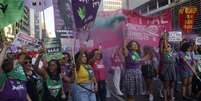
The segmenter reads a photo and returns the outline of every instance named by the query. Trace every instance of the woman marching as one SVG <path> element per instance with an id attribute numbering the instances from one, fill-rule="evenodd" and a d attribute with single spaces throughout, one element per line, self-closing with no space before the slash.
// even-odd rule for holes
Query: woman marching
<path id="1" fill-rule="evenodd" d="M 125 100 L 129 101 L 133 101 L 134 100 L 134 96 L 138 96 L 142 94 L 144 90 L 143 84 L 143 78 L 141 70 L 141 64 L 150 57 L 147 55 L 142 58 L 140 56 L 140 47 L 139 43 L 133 40 L 131 41 L 127 44 L 127 40 L 125 38 L 124 43 L 124 54 L 126 66 L 125 69 L 126 69 L 125 72 L 124 76 L 122 78 L 124 81 L 122 85 L 122 91 L 126 97 L 127 99 Z"/>
<path id="2" fill-rule="evenodd" d="M 145 62 L 142 66 L 142 73 L 145 81 L 146 87 L 147 90 L 145 91 L 148 92 L 149 96 L 149 101 L 153 101 L 154 99 L 153 93 L 154 95 L 153 88 L 153 78 L 156 77 L 156 63 L 157 59 L 155 55 L 154 56 L 154 52 L 153 48 L 149 47 L 150 46 L 145 46 L 143 50 L 144 54 L 149 54 L 150 58 L 146 61 Z"/>
<path id="3" fill-rule="evenodd" d="M 73 99 L 74 97 L 73 101 L 96 101 L 96 96 L 95 94 L 97 91 L 98 86 L 96 81 L 94 73 L 92 68 L 88 62 L 88 60 L 87 53 L 84 51 L 79 51 L 75 56 L 76 69 L 74 74 L 75 82 L 73 86 Z"/>
<path id="4" fill-rule="evenodd" d="M 98 92 L 96 94 L 97 101 L 106 101 L 106 70 L 105 65 L 104 65 L 102 60 L 103 56 L 100 50 L 101 49 L 94 49 L 93 51 L 92 49 L 90 63 L 92 67 L 93 68 L 97 83 L 98 83 Z"/>
<path id="5" fill-rule="evenodd" d="M 116 91 L 117 95 L 122 96 L 123 96 L 123 94 L 121 90 L 120 91 L 120 86 L 121 74 L 124 74 L 122 72 L 124 64 L 124 58 L 122 52 L 122 48 L 118 47 L 119 48 L 116 48 L 112 55 L 111 59 L 112 63 L 111 69 L 112 68 L 114 70 L 113 81 Z"/>
<path id="6" fill-rule="evenodd" d="M 42 49 L 36 61 L 34 68 L 37 73 L 43 77 L 44 82 L 43 84 L 44 88 L 44 92 L 42 100 L 45 101 L 64 101 L 66 97 L 63 90 L 62 79 L 68 82 L 70 82 L 70 78 L 67 77 L 67 76 L 59 74 L 61 73 L 60 70 L 60 64 L 58 60 L 53 59 L 48 62 L 48 64 L 47 64 L 43 62 L 43 67 L 41 68 L 39 68 L 39 63 L 42 57 L 43 57 L 44 49 Z"/>
<path id="7" fill-rule="evenodd" d="M 167 32 L 166 34 L 165 32 L 162 38 L 160 50 L 160 57 L 161 61 L 159 69 L 159 76 L 161 80 L 163 83 L 163 90 L 164 100 L 167 101 L 173 101 L 174 99 L 173 94 L 174 96 L 173 92 L 174 92 L 173 86 L 174 88 L 174 82 L 176 79 L 175 65 L 175 61 L 176 61 L 174 56 L 173 55 L 171 46 L 168 42 L 167 36 Z"/>
<path id="8" fill-rule="evenodd" d="M 191 91 L 192 83 L 193 73 L 192 69 L 193 70 L 196 68 L 191 68 L 195 66 L 195 60 L 194 62 L 192 51 L 191 53 L 192 48 L 192 44 L 190 42 L 186 42 L 184 43 L 183 43 L 181 47 L 181 51 L 179 53 L 179 61 L 181 65 L 179 67 L 180 73 L 182 84 L 182 95 L 184 100 L 191 100 L 191 98 L 190 98 L 192 90 Z"/>
<path id="9" fill-rule="evenodd" d="M 0 93 L 1 101 L 31 101 L 31 100 L 27 92 L 26 83 L 26 76 L 24 72 L 23 68 L 20 62 L 15 60 L 13 57 L 8 57 L 10 58 L 5 59 L 6 53 L 7 48 L 9 47 L 8 45 L 4 43 L 3 49 L 0 54 L 0 66 L 3 68 L 0 68 Z"/>

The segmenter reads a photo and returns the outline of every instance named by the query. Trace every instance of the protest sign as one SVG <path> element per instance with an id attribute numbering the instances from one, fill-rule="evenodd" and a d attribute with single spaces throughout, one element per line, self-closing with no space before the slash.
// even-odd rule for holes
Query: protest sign
<path id="1" fill-rule="evenodd" d="M 168 41 L 171 42 L 177 42 L 182 41 L 182 32 L 174 31 L 170 32 L 169 31 Z"/>
<path id="2" fill-rule="evenodd" d="M 16 37 L 13 43 L 11 44 L 15 46 L 15 47 L 19 47 L 26 46 L 27 49 L 30 50 L 34 50 L 39 48 L 40 47 L 40 43 L 39 40 L 36 39 L 32 37 L 25 33 L 21 32 L 19 32 Z"/>
<path id="3" fill-rule="evenodd" d="M 201 45 L 201 37 L 196 37 L 196 43 L 195 41 L 196 45 Z"/>
<path id="4" fill-rule="evenodd" d="M 59 60 L 63 58 L 64 57 L 62 53 L 61 52 L 57 52 L 55 53 L 46 53 L 45 55 L 48 61 L 52 60 L 53 59 Z"/>

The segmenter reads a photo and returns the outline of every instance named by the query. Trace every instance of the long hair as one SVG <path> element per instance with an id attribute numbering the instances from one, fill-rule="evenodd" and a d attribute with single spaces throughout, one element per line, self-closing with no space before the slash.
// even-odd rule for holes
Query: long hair
<path id="1" fill-rule="evenodd" d="M 186 42 L 184 43 L 183 43 L 180 50 L 183 52 L 187 52 L 190 47 L 191 49 L 191 43 L 190 42 Z"/>
<path id="2" fill-rule="evenodd" d="M 2 66 L 3 71 L 6 73 L 10 72 L 14 67 L 14 59 L 12 58 L 7 58 L 9 59 L 4 59 Z M 8 68 L 9 67 L 11 68 Z"/>
<path id="3" fill-rule="evenodd" d="M 154 53 L 154 49 L 152 47 L 148 46 L 144 46 L 143 51 L 146 56 L 146 54 L 150 55 L 151 59 L 153 59 L 155 54 Z"/>
<path id="4" fill-rule="evenodd" d="M 58 77 L 61 72 L 61 69 L 60 64 L 58 60 L 53 59 L 49 61 L 48 64 L 47 72 L 49 76 L 50 75 L 51 77 L 50 69 L 49 71 L 49 67 L 51 63 L 51 62 L 55 62 L 55 63 L 57 66 L 57 71 L 56 69 L 57 73 L 57 75 Z"/>
<path id="5" fill-rule="evenodd" d="M 89 60 L 93 58 L 95 56 L 95 52 L 100 50 L 97 48 L 95 49 L 94 49 L 90 52 L 89 56 Z M 102 59 L 103 55 L 104 54 L 100 53 L 100 59 Z"/>
<path id="6" fill-rule="evenodd" d="M 63 55 L 67 55 L 69 59 L 67 62 L 70 63 L 72 62 L 72 59 L 70 53 L 66 52 L 68 53 L 63 53 Z"/>
<path id="7" fill-rule="evenodd" d="M 87 59 L 87 63 L 88 61 L 88 55 L 86 51 L 78 51 L 80 52 L 76 53 L 75 58 L 76 70 L 79 71 L 80 67 L 81 63 L 82 65 L 81 61 L 81 57 L 84 55 L 86 55 Z"/>
<path id="8" fill-rule="evenodd" d="M 133 42 L 135 42 L 137 45 L 138 49 L 136 51 L 140 56 L 141 54 L 140 45 L 137 41 L 133 40 L 129 42 L 126 47 L 127 47 L 128 50 L 131 51 L 131 47 Z"/>

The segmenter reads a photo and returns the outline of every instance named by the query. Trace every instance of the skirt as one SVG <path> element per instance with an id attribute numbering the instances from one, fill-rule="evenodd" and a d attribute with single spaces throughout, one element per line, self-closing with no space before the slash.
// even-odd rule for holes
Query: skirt
<path id="1" fill-rule="evenodd" d="M 176 75 L 175 64 L 165 64 L 162 70 L 161 71 L 159 76 L 162 81 L 167 81 L 165 80 L 170 81 L 176 81 Z"/>
<path id="2" fill-rule="evenodd" d="M 124 95 L 129 96 L 137 96 L 141 95 L 144 91 L 144 82 L 142 74 L 141 69 L 126 69 L 125 72 L 124 77 L 122 77 L 122 93 L 123 91 Z"/>
<path id="3" fill-rule="evenodd" d="M 156 77 L 157 73 L 156 75 L 156 70 L 153 65 L 149 64 L 145 64 L 147 65 L 142 65 L 142 69 L 140 70 L 142 70 L 142 74 L 145 79 L 154 79 L 152 78 Z"/>

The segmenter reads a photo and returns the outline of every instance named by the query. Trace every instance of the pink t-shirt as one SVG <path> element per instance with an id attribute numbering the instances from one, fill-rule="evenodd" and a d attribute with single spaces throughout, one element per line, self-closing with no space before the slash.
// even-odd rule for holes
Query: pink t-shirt
<path id="1" fill-rule="evenodd" d="M 97 61 L 94 62 L 92 66 L 95 74 L 95 76 L 97 80 L 97 81 L 104 80 L 105 80 L 106 76 L 105 77 L 106 73 L 106 69 L 102 62 L 101 62 L 97 60 Z"/>

